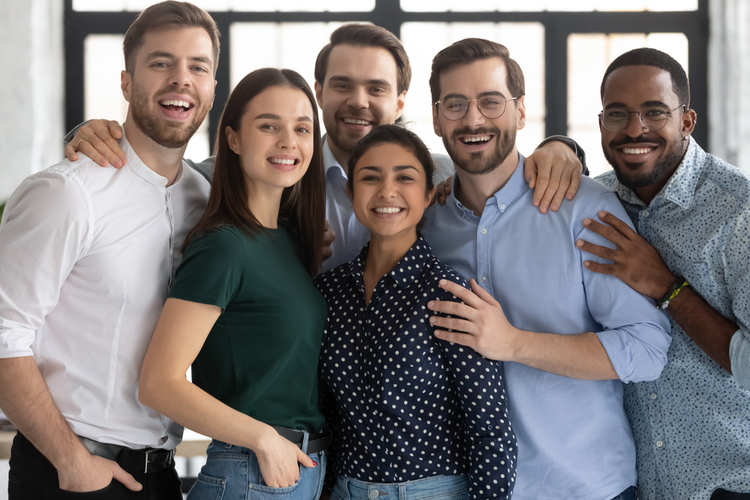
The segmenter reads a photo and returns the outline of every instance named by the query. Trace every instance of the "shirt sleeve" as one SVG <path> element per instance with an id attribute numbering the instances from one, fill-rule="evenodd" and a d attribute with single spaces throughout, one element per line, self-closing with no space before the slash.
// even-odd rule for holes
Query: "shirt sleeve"
<path id="1" fill-rule="evenodd" d="M 732 374 L 739 385 L 746 389 L 750 389 L 750 316 L 750 244 L 748 244 L 748 235 L 750 235 L 750 206 L 746 206 L 739 215 L 726 247 L 723 252 L 724 268 L 724 274 L 727 285 L 727 292 L 731 300 L 732 311 L 739 329 L 733 336 L 730 345 L 730 354 Z"/>
<path id="2" fill-rule="evenodd" d="M 170 290 L 169 297 L 198 303 L 214 305 L 224 310 L 239 290 L 243 277 L 242 266 L 245 256 L 245 246 L 240 237 L 230 228 L 221 228 L 212 231 L 191 241 L 185 251 L 184 258 L 177 270 L 173 286 Z"/>
<path id="3" fill-rule="evenodd" d="M 212 179 L 215 163 L 215 155 L 206 159 L 201 162 L 194 162 L 193 160 L 185 159 L 188 165 L 194 169 L 199 173 L 210 183 Z"/>
<path id="4" fill-rule="evenodd" d="M 75 173 L 52 168 L 28 178 L 17 188 L 7 203 L 0 226 L 0 324 L 0 358 L 31 356 L 37 330 L 43 325 L 45 316 L 52 311 L 57 304 L 62 286 L 76 263 L 85 253 L 91 241 L 93 230 L 93 210 L 87 192 Z"/>
<path id="5" fill-rule="evenodd" d="M 606 352 L 620 380 L 624 382 L 639 382 L 658 378 L 667 361 L 667 352 L 671 341 L 669 320 L 665 313 L 656 308 L 652 300 L 640 294 L 616 277 L 588 270 L 582 265 L 585 260 L 607 263 L 612 263 L 592 254 L 578 250 L 588 309 L 593 317 L 604 329 L 596 333 Z M 606 193 L 596 197 L 596 202 L 588 211 L 588 217 L 603 223 L 596 214 L 602 210 L 609 212 L 634 229 L 631 220 L 613 193 Z M 576 237 L 594 244 L 611 248 L 613 244 L 601 236 L 584 227 Z"/>
<path id="6" fill-rule="evenodd" d="M 470 464 L 469 477 L 469 492 L 472 498 L 493 498 L 506 499 L 510 496 L 515 479 L 517 444 L 508 416 L 503 367 L 503 363 L 489 360 L 467 347 L 439 340 L 448 371 L 454 382 L 464 416 Z M 439 300 L 459 301 L 456 297 L 436 287 L 439 292 Z M 465 282 L 448 275 L 443 276 L 468 288 Z"/>

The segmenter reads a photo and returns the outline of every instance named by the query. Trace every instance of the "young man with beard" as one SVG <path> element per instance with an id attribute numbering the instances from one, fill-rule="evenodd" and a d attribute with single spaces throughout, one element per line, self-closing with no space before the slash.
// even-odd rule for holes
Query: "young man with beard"
<path id="1" fill-rule="evenodd" d="M 332 256 L 324 262 L 321 271 L 326 271 L 355 258 L 369 239 L 369 232 L 356 218 L 345 188 L 347 176 L 345 167 L 356 143 L 378 125 L 394 123 L 402 114 L 411 79 L 411 68 L 408 56 L 400 40 L 384 28 L 368 24 L 345 24 L 332 32 L 329 43 L 319 52 L 315 67 L 315 89 L 326 129 L 324 141 L 324 157 L 326 172 L 326 215 L 336 239 L 332 243 Z M 549 208 L 557 210 L 565 196 L 572 198 L 580 181 L 581 163 L 576 156 L 577 149 L 571 149 L 559 140 L 545 141 L 537 152 L 528 159 L 527 176 L 535 187 L 535 203 L 543 213 Z M 69 159 L 76 159 L 75 151 L 79 149 L 105 166 L 109 163 L 117 167 L 127 160 L 113 139 L 121 133 L 116 122 L 95 120 L 81 128 L 65 149 Z M 436 184 L 453 174 L 454 169 L 451 159 L 443 155 L 433 155 L 437 165 Z M 209 179 L 213 170 L 213 158 L 194 166 Z"/>
<path id="2" fill-rule="evenodd" d="M 430 319 L 439 338 L 471 347 L 487 358 L 505 361 L 505 379 L 509 400 L 510 418 L 518 443 L 517 474 L 514 499 L 573 498 L 580 500 L 634 499 L 636 482 L 635 447 L 622 402 L 623 383 L 657 379 L 664 365 L 670 340 L 668 320 L 648 300 L 614 277 L 587 272 L 583 261 L 593 259 L 574 245 L 582 235 L 599 243 L 605 239 L 585 229 L 581 221 L 605 210 L 625 214 L 615 195 L 591 179 L 583 178 L 575 199 L 564 204 L 554 216 L 544 216 L 532 205 L 533 194 L 523 179 L 524 157 L 516 150 L 516 134 L 525 124 L 524 78 L 521 69 L 502 45 L 483 39 L 465 39 L 446 48 L 434 57 L 430 82 L 433 101 L 433 124 L 458 169 L 452 193 L 444 206 L 432 206 L 423 233 L 438 258 L 471 280 L 473 293 L 444 280 L 440 285 L 464 303 L 430 302 L 428 308 L 453 316 L 449 318 L 434 316 Z"/>
<path id="3" fill-rule="evenodd" d="M 219 49 L 218 29 L 208 13 L 185 2 L 162 2 L 146 9 L 127 31 L 124 43 L 126 69 L 122 74 L 122 91 L 130 106 L 119 146 L 128 154 L 128 163 L 120 170 L 100 168 L 87 157 L 75 162 L 65 161 L 26 179 L 8 201 L 0 228 L 0 392 L 0 406 L 18 429 L 10 457 L 9 499 L 67 499 L 86 491 L 87 498 L 128 499 L 181 499 L 180 482 L 174 470 L 174 449 L 181 437 L 181 428 L 138 402 L 137 393 L 140 366 L 165 299 L 172 274 L 178 263 L 182 240 L 203 213 L 209 190 L 207 182 L 181 160 L 187 143 L 212 106 Z"/>
<path id="4" fill-rule="evenodd" d="M 625 401 L 636 441 L 639 488 L 643 499 L 750 500 L 750 286 L 750 175 L 705 152 L 690 136 L 696 124 L 696 112 L 690 109 L 689 83 L 685 71 L 672 57 L 655 49 L 641 48 L 622 54 L 607 69 L 601 85 L 602 112 L 600 118 L 602 148 L 614 170 L 597 178 L 618 195 L 630 219 L 601 213 L 604 225 L 586 218 L 583 224 L 609 241 L 603 246 L 581 241 L 579 247 L 610 262 L 586 264 L 590 271 L 616 276 L 642 294 L 651 297 L 668 313 L 674 336 L 668 353 L 669 361 L 658 380 L 630 385 L 625 392 Z M 632 220 L 640 236 L 628 225 Z"/>

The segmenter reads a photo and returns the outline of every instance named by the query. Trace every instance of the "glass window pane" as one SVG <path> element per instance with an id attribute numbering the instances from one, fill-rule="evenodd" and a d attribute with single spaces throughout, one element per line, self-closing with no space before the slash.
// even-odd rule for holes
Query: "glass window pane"
<path id="1" fill-rule="evenodd" d="M 529 154 L 544 137 L 545 127 L 545 91 L 544 26 L 538 23 L 404 23 L 401 30 L 402 40 L 410 57 L 413 75 L 403 116 L 404 122 L 414 122 L 413 129 L 433 152 L 445 154 L 445 150 L 441 139 L 435 135 L 432 125 L 432 110 L 430 93 L 428 84 L 432 59 L 437 52 L 454 42 L 469 37 L 478 37 L 493 40 L 507 46 L 513 59 L 517 60 L 524 72 L 526 84 L 526 99 L 527 123 L 525 128 L 518 133 L 517 143 L 520 153 Z"/>
<path id="2" fill-rule="evenodd" d="M 359 0 L 355 2 L 348 0 L 318 0 L 314 1 L 306 0 L 263 1 L 257 0 L 193 0 L 192 3 L 208 11 L 216 12 L 227 11 L 283 12 L 368 12 L 373 10 L 375 6 L 375 0 Z M 129 11 L 138 12 L 161 0 L 73 0 L 73 10 L 80 11 Z"/>
<path id="3" fill-rule="evenodd" d="M 683 33 L 657 33 L 649 35 L 641 34 L 578 34 L 570 35 L 568 41 L 568 135 L 580 143 L 586 152 L 588 164 L 592 177 L 611 169 L 602 152 L 599 128 L 598 114 L 601 110 L 600 87 L 602 78 L 607 67 L 616 57 L 629 50 L 640 47 L 652 47 L 670 54 L 688 71 L 688 41 Z"/>
<path id="4" fill-rule="evenodd" d="M 433 0 L 429 2 L 422 0 L 401 0 L 401 6 L 404 11 L 423 12 L 442 12 L 446 11 L 465 12 L 498 11 L 504 12 L 573 11 L 693 11 L 698 10 L 698 0 L 568 0 L 564 2 L 557 0 L 526 0 L 522 2 L 515 0 L 476 0 L 469 2 L 462 0 Z"/>
<path id="5" fill-rule="evenodd" d="M 84 42 L 84 118 L 87 120 L 95 118 L 103 118 L 117 121 L 122 124 L 127 116 L 128 104 L 123 97 L 120 85 L 120 75 L 124 67 L 124 61 L 122 53 L 122 44 L 124 35 L 88 35 Z M 184 157 L 200 161 L 209 156 L 208 117 L 190 141 Z"/>

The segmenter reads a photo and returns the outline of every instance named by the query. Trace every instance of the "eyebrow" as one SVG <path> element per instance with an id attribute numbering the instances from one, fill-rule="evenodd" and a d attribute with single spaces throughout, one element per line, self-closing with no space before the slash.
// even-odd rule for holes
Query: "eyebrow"
<path id="1" fill-rule="evenodd" d="M 397 172 L 409 169 L 414 169 L 412 170 L 418 171 L 418 169 L 411 165 L 402 165 L 398 166 L 393 166 L 393 170 Z M 359 171 L 365 170 L 369 170 L 379 172 L 379 173 L 383 171 L 382 167 L 374 166 L 362 166 Z"/>
<path id="2" fill-rule="evenodd" d="M 343 75 L 334 75 L 329 78 L 328 82 L 343 82 L 348 83 L 355 81 L 351 78 Z M 365 83 L 371 85 L 377 85 L 387 87 L 392 87 L 391 83 L 386 80 L 380 79 L 373 79 L 369 80 L 366 80 Z"/>
<path id="3" fill-rule="evenodd" d="M 268 113 L 263 113 L 256 116 L 254 120 L 263 119 L 282 120 L 281 116 L 276 114 Z M 296 120 L 299 121 L 312 122 L 311 118 L 307 116 L 301 116 Z"/>
<path id="4" fill-rule="evenodd" d="M 505 96 L 502 92 L 498 91 L 488 91 L 477 94 L 477 99 L 490 95 L 496 96 L 500 96 L 505 98 Z M 463 94 L 456 93 L 452 93 L 444 96 L 441 100 L 445 100 L 451 98 L 464 98 L 468 99 L 468 97 Z"/>
<path id="5" fill-rule="evenodd" d="M 150 60 L 156 58 L 162 57 L 172 59 L 176 58 L 174 54 L 168 52 L 162 51 L 156 51 L 150 52 L 145 59 Z M 204 63 L 212 66 L 212 61 L 209 57 L 205 56 L 196 56 L 192 57 L 189 57 L 189 60 Z"/>
<path id="6" fill-rule="evenodd" d="M 657 100 L 650 100 L 652 101 L 647 101 L 641 104 L 640 108 L 649 107 L 661 107 L 669 109 L 669 106 L 665 103 L 661 101 Z M 604 109 L 618 108 L 622 108 L 627 109 L 628 107 L 625 103 L 619 102 L 615 102 L 609 104 L 604 107 Z"/>

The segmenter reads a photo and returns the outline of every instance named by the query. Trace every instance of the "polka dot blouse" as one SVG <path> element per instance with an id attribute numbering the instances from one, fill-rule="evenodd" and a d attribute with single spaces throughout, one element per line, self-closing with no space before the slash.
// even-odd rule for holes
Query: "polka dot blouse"
<path id="1" fill-rule="evenodd" d="M 328 302 L 329 314 L 326 325 L 320 362 L 321 378 L 335 401 L 336 410 L 329 423 L 337 435 L 336 455 L 333 462 L 333 472 L 363 481 L 393 483 L 444 475 L 468 474 L 471 498 L 510 498 L 515 478 L 516 460 L 516 441 L 508 417 L 502 364 L 488 360 L 468 348 L 436 339 L 428 320 L 432 313 L 426 306 L 430 300 L 458 300 L 437 286 L 440 279 L 447 279 L 467 286 L 465 280 L 435 257 L 426 242 L 420 238 L 394 269 L 379 280 L 372 294 L 369 306 L 365 302 L 363 271 L 369 246 L 365 247 L 356 259 L 318 277 L 316 284 Z"/>

